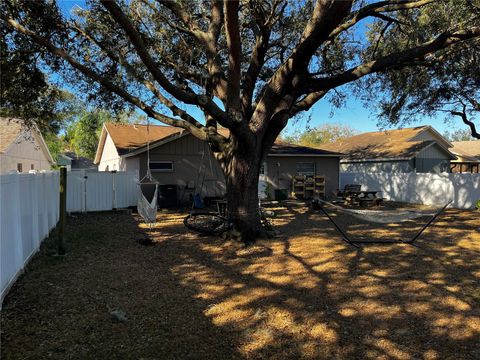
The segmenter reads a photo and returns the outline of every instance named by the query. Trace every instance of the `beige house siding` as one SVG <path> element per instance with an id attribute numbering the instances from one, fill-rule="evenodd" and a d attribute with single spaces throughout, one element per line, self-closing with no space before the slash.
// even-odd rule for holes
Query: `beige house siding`
<path id="1" fill-rule="evenodd" d="M 201 182 L 203 178 L 203 174 L 198 178 L 201 163 L 206 169 L 202 196 L 224 196 L 226 189 L 223 173 L 218 163 L 209 150 L 207 144 L 191 135 L 186 136 L 150 150 L 150 161 L 173 161 L 173 171 L 152 171 L 152 174 L 161 185 L 178 185 L 180 194 L 186 186 Z M 268 156 L 266 160 L 266 179 L 269 186 L 270 194 L 273 198 L 275 189 L 291 189 L 292 178 L 296 173 L 297 163 L 310 162 L 315 163 L 315 174 L 326 176 L 326 195 L 330 197 L 339 185 L 339 157 L 291 156 Z M 127 162 L 135 158 L 139 159 L 140 178 L 146 174 L 147 154 L 143 153 L 135 157 L 126 158 Z M 210 156 L 202 157 L 204 151 Z M 127 166 L 126 170 L 131 171 L 131 167 Z"/>
<path id="2" fill-rule="evenodd" d="M 27 172 L 31 170 L 33 165 L 34 170 L 51 170 L 51 165 L 41 145 L 36 137 L 24 132 L 18 136 L 18 138 L 5 150 L 4 154 L 0 154 L 0 174 L 4 174 L 13 171 L 17 171 L 17 164 L 22 163 L 22 172 Z"/>
<path id="3" fill-rule="evenodd" d="M 206 170 L 204 179 L 203 196 L 222 196 L 225 192 L 225 184 L 223 175 L 220 166 L 214 157 L 209 152 L 207 144 L 191 135 L 186 136 L 150 150 L 150 161 L 173 161 L 173 171 L 151 171 L 154 178 L 162 185 L 168 185 L 173 184 L 179 187 L 181 192 L 188 185 L 196 184 L 199 173 L 199 168 L 202 163 L 202 155 L 205 150 L 207 154 L 203 159 L 203 165 Z M 146 174 L 147 154 L 143 153 L 138 156 L 139 160 L 140 178 Z M 198 181 L 201 182 L 203 178 L 203 171 L 201 177 Z"/>
<path id="4" fill-rule="evenodd" d="M 98 165 L 98 171 L 104 171 L 121 170 L 121 161 L 115 145 L 112 139 L 109 134 L 107 134 L 104 147 L 102 153 L 100 161 Z"/>

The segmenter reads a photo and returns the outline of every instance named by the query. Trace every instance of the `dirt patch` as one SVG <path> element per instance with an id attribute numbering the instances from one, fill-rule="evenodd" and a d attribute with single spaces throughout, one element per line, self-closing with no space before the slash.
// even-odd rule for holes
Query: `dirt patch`
<path id="1" fill-rule="evenodd" d="M 236 358 L 413 359 L 479 359 L 478 340 L 480 333 L 480 265 L 478 260 L 480 253 L 479 212 L 449 210 L 418 241 L 416 247 L 401 244 L 379 245 L 369 244 L 356 249 L 343 242 L 331 223 L 319 213 L 295 202 L 287 206 L 276 206 L 275 228 L 281 233 L 280 237 L 263 241 L 245 250 L 239 243 L 188 233 L 181 223 L 185 214 L 159 212 L 157 225 L 149 235 L 154 243 L 146 246 L 137 240 L 145 238 L 146 226 L 138 224 L 132 216 L 114 213 L 85 215 L 68 219 L 68 253 L 64 259 L 50 256 L 54 249 L 53 238 L 47 241 L 7 297 L 1 315 L 2 359 L 47 358 L 67 359 L 104 358 L 140 359 L 193 358 L 216 359 Z M 381 230 L 402 237 L 407 229 L 387 228 Z M 353 230 L 379 232 L 363 224 L 363 228 Z"/>

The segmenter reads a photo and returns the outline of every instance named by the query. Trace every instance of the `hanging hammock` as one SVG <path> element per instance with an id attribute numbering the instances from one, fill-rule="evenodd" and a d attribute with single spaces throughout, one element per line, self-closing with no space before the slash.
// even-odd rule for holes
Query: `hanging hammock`
<path id="1" fill-rule="evenodd" d="M 151 176 L 149 146 L 150 142 L 149 135 L 149 122 L 147 122 L 147 172 L 145 176 L 138 182 L 138 195 L 137 210 L 139 214 L 150 227 L 151 228 L 156 222 L 157 209 L 158 195 L 158 181 Z"/>
<path id="2" fill-rule="evenodd" d="M 332 203 L 321 200 L 316 201 L 320 202 L 322 207 L 326 207 L 335 211 L 345 213 L 361 220 L 376 223 L 384 224 L 399 223 L 419 218 L 419 217 L 432 216 L 436 213 L 436 211 L 408 210 L 379 210 L 355 209 L 345 208 Z"/>
<path id="3" fill-rule="evenodd" d="M 157 208 L 158 190 L 158 182 L 139 182 L 138 185 L 139 190 L 137 208 L 138 212 L 142 217 L 146 223 L 150 225 L 156 223 Z"/>
<path id="4" fill-rule="evenodd" d="M 441 208 L 436 211 L 415 211 L 411 210 L 397 211 L 387 211 L 356 209 L 348 209 L 316 198 L 312 203 L 313 208 L 322 211 L 335 227 L 337 231 L 341 234 L 344 241 L 356 247 L 361 243 L 401 243 L 412 244 L 454 200 L 449 201 Z M 391 239 L 363 240 L 353 240 L 348 236 L 346 232 L 335 220 L 331 215 L 330 210 L 334 210 L 337 214 L 342 214 L 359 219 L 366 222 L 381 224 L 392 224 L 401 223 L 423 217 L 431 217 L 412 238 L 408 240 L 395 241 Z"/>

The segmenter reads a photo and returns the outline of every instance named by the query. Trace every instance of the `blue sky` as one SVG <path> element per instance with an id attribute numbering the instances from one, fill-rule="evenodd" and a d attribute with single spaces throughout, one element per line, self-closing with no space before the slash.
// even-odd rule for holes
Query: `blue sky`
<path id="1" fill-rule="evenodd" d="M 365 108 L 360 100 L 352 95 L 346 98 L 345 106 L 337 109 L 333 109 L 331 104 L 326 100 L 321 101 L 316 104 L 308 114 L 298 121 L 291 121 L 284 132 L 290 133 L 298 129 L 306 128 L 307 122 L 306 118 L 310 117 L 310 121 L 307 126 L 314 127 L 327 123 L 338 123 L 348 125 L 361 132 L 375 131 L 379 129 L 377 126 L 377 119 L 374 112 L 370 109 Z M 441 133 L 443 133 L 448 130 L 450 131 L 460 128 L 464 128 L 460 122 L 451 123 L 445 123 L 442 117 L 426 117 L 420 121 L 406 125 L 408 126 L 431 125 Z M 86 8 L 85 0 L 60 0 L 59 4 L 63 13 L 68 16 L 73 6 L 78 5 L 83 8 Z M 203 115 L 198 109 L 190 108 L 190 112 L 198 119 L 202 119 Z M 69 88 L 68 90 L 75 92 L 74 89 Z M 57 78 L 54 74 L 52 78 Z"/>

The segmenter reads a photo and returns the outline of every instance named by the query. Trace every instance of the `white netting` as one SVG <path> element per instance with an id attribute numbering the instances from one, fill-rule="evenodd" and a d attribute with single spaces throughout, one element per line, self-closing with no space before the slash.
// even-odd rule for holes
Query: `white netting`
<path id="1" fill-rule="evenodd" d="M 377 210 L 355 209 L 349 209 L 327 202 L 319 200 L 319 204 L 327 209 L 331 209 L 335 211 L 342 212 L 355 217 L 361 220 L 377 223 L 389 224 L 390 223 L 398 223 L 407 221 L 422 217 L 431 216 L 435 215 L 436 211 L 428 210 L 429 211 L 415 210 Z"/>
<path id="2" fill-rule="evenodd" d="M 139 185 L 139 193 L 138 197 L 137 210 L 147 224 L 152 224 L 156 223 L 157 206 L 157 202 L 158 184 L 155 184 L 155 190 L 151 201 L 149 202 L 147 198 L 143 194 L 141 185 Z"/>

